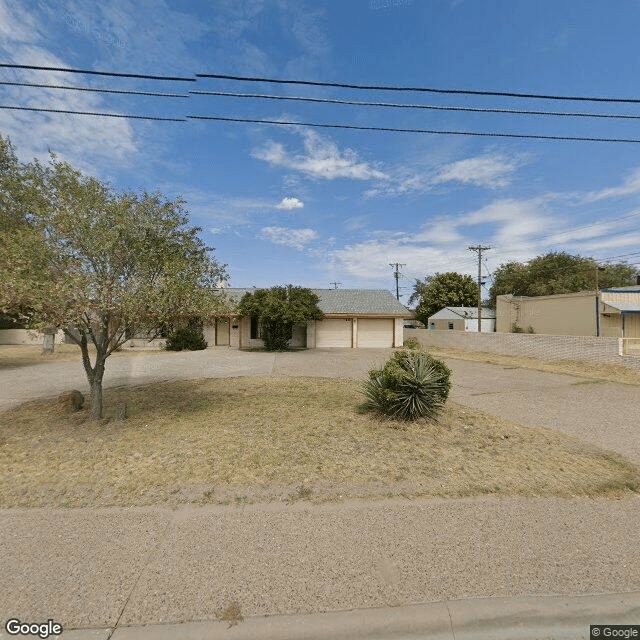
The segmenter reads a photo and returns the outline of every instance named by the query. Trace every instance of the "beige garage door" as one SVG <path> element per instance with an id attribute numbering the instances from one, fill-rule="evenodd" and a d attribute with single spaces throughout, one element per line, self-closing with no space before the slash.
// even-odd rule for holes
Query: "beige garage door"
<path id="1" fill-rule="evenodd" d="M 392 347 L 394 335 L 394 319 L 369 319 L 359 318 L 357 325 L 357 347 Z"/>
<path id="2" fill-rule="evenodd" d="M 216 345 L 221 346 L 229 346 L 229 319 L 216 319 Z"/>
<path id="3" fill-rule="evenodd" d="M 352 347 L 352 319 L 326 319 L 316 323 L 316 348 L 331 347 Z"/>

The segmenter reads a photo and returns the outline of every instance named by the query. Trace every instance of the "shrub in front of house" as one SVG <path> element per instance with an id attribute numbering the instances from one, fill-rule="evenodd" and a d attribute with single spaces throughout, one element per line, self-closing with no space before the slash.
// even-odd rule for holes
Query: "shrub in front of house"
<path id="1" fill-rule="evenodd" d="M 369 371 L 369 378 L 363 384 L 362 391 L 366 399 L 363 409 L 395 419 L 412 421 L 421 418 L 433 421 L 439 416 L 449 395 L 451 385 L 450 378 L 451 372 L 444 362 L 432 357 L 427 351 L 413 350 L 401 350 L 394 353 L 382 369 L 373 369 Z"/>
<path id="2" fill-rule="evenodd" d="M 175 351 L 188 350 L 203 350 L 207 348 L 208 344 L 204 337 L 203 331 L 201 327 L 188 326 L 183 328 L 178 329 L 170 333 L 167 338 L 166 349 Z"/>
<path id="3" fill-rule="evenodd" d="M 423 347 L 422 346 L 418 339 L 414 337 L 410 337 L 406 339 L 405 339 L 403 343 L 403 347 L 413 350 L 419 350 Z"/>

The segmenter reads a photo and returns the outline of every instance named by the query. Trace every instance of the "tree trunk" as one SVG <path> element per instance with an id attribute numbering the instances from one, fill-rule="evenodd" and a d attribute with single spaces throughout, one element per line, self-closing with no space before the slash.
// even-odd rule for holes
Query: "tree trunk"
<path id="1" fill-rule="evenodd" d="M 93 375 L 90 381 L 91 395 L 91 417 L 96 420 L 102 419 L 103 403 L 103 396 L 102 383 L 105 367 L 104 356 L 98 355 L 95 366 L 93 368 Z"/>
<path id="2" fill-rule="evenodd" d="M 100 420 L 102 417 L 103 404 L 102 383 L 105 367 L 105 362 L 106 358 L 105 351 L 100 343 L 97 350 L 95 365 L 91 367 L 91 363 L 88 350 L 88 343 L 86 334 L 82 333 L 79 345 L 81 349 L 83 365 L 85 370 L 90 388 L 91 396 L 91 417 L 96 420 Z"/>

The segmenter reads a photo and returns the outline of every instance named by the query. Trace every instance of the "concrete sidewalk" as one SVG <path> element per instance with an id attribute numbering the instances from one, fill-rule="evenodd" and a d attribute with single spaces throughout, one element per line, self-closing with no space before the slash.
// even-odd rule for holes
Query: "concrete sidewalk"
<path id="1" fill-rule="evenodd" d="M 101 629 L 65 630 L 60 637 L 66 640 L 325 640 L 516 640 L 567 640 L 588 639 L 590 624 L 640 625 L 640 593 L 624 593 L 580 596 L 549 596 L 506 598 L 465 599 L 390 608 L 363 609 L 316 614 L 257 617 L 245 619 L 233 626 L 221 621 L 194 622 L 179 624 L 136 626 Z M 9 638 L 8 633 L 0 631 L 0 638 Z"/>
<path id="2" fill-rule="evenodd" d="M 588 624 L 640 623 L 640 496 L 619 501 L 504 498 L 487 498 L 359 501 L 316 505 L 303 502 L 178 508 L 18 509 L 0 511 L 0 610 L 3 624 L 11 617 L 28 623 L 54 620 L 64 626 L 64 638 L 142 638 L 418 638 L 462 638 L 557 638 L 588 637 Z M 217 618 L 235 601 L 244 620 L 230 629 Z"/>

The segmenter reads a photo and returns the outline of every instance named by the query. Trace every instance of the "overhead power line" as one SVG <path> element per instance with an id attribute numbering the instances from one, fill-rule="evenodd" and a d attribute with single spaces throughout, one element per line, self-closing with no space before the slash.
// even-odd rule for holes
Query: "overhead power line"
<path id="1" fill-rule="evenodd" d="M 640 139 L 618 138 L 607 138 L 580 136 L 564 136 L 533 134 L 518 134 L 499 132 L 488 132 L 441 130 L 414 128 L 403 128 L 338 124 L 303 122 L 263 119 L 240 118 L 217 116 L 202 116 L 186 115 L 190 119 L 243 123 L 266 124 L 284 126 L 304 126 L 308 127 L 342 129 L 393 132 L 416 133 L 438 135 L 466 136 L 489 137 L 567 141 L 603 142 L 614 143 L 631 143 L 636 144 L 640 143 Z"/>
<path id="2" fill-rule="evenodd" d="M 640 99 L 630 98 L 597 97 L 589 96 L 570 96 L 564 95 L 493 91 L 485 90 L 455 89 L 409 86 L 370 85 L 351 83 L 343 83 L 288 79 L 279 79 L 263 77 L 241 76 L 223 74 L 197 73 L 196 78 L 205 78 L 265 83 L 295 85 L 316 86 L 354 89 L 361 90 L 408 92 L 422 92 L 444 94 L 493 96 L 553 100 L 640 104 Z"/>
<path id="3" fill-rule="evenodd" d="M 29 65 L 5 63 L 0 63 L 0 68 L 9 68 L 31 70 L 49 71 L 93 75 L 128 78 L 145 79 L 165 81 L 191 82 L 195 82 L 197 78 L 191 77 L 168 76 L 158 75 L 152 75 L 114 72 L 100 71 L 81 69 L 58 67 L 52 67 L 33 65 Z"/>
<path id="4" fill-rule="evenodd" d="M 588 112 L 564 112 L 498 108 L 490 108 L 438 105 L 407 103 L 398 103 L 319 98 L 304 96 L 289 96 L 268 94 L 242 93 L 218 91 L 192 90 L 190 94 L 198 95 L 228 97 L 307 102 L 313 103 L 394 108 L 417 109 L 456 112 L 490 113 L 524 115 L 533 115 L 567 117 L 597 118 L 604 119 L 621 119 L 640 120 L 640 115 Z"/>
<path id="5" fill-rule="evenodd" d="M 623 220 L 640 216 L 640 210 L 626 215 L 606 220 L 603 220 L 562 231 L 554 232 L 540 236 L 529 238 L 525 244 L 520 244 L 518 248 L 523 249 L 534 247 L 542 240 L 570 234 L 583 230 Z M 495 251 L 494 255 L 502 255 L 508 253 L 512 253 L 513 249 Z M 616 234 L 609 234 L 609 237 L 628 233 L 628 231 L 624 231 Z M 551 243 L 552 244 L 560 244 L 560 242 L 567 242 L 568 240 Z"/>
<path id="6" fill-rule="evenodd" d="M 187 119 L 242 123 L 266 124 L 271 125 L 357 130 L 388 132 L 417 133 L 422 134 L 476 137 L 493 137 L 514 139 L 526 139 L 560 141 L 572 141 L 640 144 L 640 139 L 587 137 L 579 136 L 563 136 L 532 134 L 519 134 L 499 132 L 487 132 L 425 129 L 352 125 L 348 124 L 319 123 L 292 121 L 214 116 L 186 115 L 186 117 L 168 117 L 69 110 L 5 105 L 0 105 L 0 109 L 93 116 L 159 121 L 183 122 Z"/>
<path id="7" fill-rule="evenodd" d="M 163 121 L 186 122 L 185 118 L 177 118 L 153 116 L 122 114 L 95 112 L 69 110 L 27 107 L 0 105 L 0 109 L 19 110 L 23 111 L 42 112 L 68 114 L 94 116 L 146 120 Z"/>
<path id="8" fill-rule="evenodd" d="M 19 82 L 0 81 L 0 85 L 5 85 L 29 87 L 68 90 L 89 92 L 104 93 L 139 95 L 163 97 L 189 98 L 189 93 L 171 93 L 157 92 L 115 89 L 86 87 L 55 85 L 33 83 Z"/>

